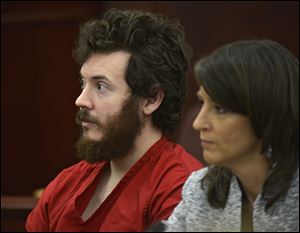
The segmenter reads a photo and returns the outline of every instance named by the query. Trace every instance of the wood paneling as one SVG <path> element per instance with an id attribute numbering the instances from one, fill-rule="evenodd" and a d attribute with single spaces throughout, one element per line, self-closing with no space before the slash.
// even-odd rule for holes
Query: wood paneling
<path id="1" fill-rule="evenodd" d="M 38 200 L 30 196 L 1 196 L 1 232 L 25 232 L 25 227 L 26 219 L 31 210 L 34 208 Z"/>
<path id="2" fill-rule="evenodd" d="M 61 169 L 76 162 L 74 144 L 78 137 L 78 131 L 74 120 L 76 109 L 74 102 L 80 90 L 78 82 L 78 65 L 74 62 L 71 53 L 78 30 L 78 25 L 84 20 L 90 17 L 95 11 L 102 12 L 101 5 L 97 9 L 88 3 L 77 3 L 76 8 L 73 4 L 43 2 L 31 3 L 1 2 L 2 8 L 8 12 L 2 12 L 1 43 L 1 164 L 1 186 L 2 194 L 13 195 L 30 195 L 35 189 L 44 187 Z"/>

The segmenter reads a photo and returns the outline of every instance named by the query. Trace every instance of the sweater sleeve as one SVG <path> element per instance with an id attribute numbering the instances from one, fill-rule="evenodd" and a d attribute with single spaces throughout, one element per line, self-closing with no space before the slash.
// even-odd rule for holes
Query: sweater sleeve
<path id="1" fill-rule="evenodd" d="M 194 203 L 191 199 L 194 194 L 195 196 L 195 191 L 200 189 L 194 187 L 200 185 L 200 181 L 206 171 L 206 168 L 204 168 L 192 173 L 187 180 L 183 187 L 182 194 L 182 198 L 181 202 L 177 205 L 170 217 L 169 217 L 167 221 L 162 221 L 165 225 L 165 232 L 186 232 L 187 230 L 187 224 L 186 217 L 190 211 L 196 208 L 198 208 L 191 203 Z"/>

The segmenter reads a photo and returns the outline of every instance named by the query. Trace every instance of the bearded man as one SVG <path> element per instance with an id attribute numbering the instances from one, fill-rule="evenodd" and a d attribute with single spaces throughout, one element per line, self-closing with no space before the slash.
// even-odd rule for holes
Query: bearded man
<path id="1" fill-rule="evenodd" d="M 82 91 L 75 104 L 79 109 L 76 119 L 83 133 L 76 145 L 80 162 L 62 171 L 46 188 L 37 206 L 29 215 L 26 225 L 27 231 L 102 231 L 127 232 L 144 231 L 152 224 L 168 218 L 181 199 L 182 186 L 191 172 L 202 167 L 202 164 L 180 146 L 168 140 L 166 134 L 171 133 L 179 123 L 181 108 L 187 90 L 186 75 L 192 50 L 185 40 L 182 26 L 177 22 L 149 12 L 133 11 L 123 11 L 114 9 L 107 12 L 102 16 L 88 21 L 81 28 L 77 45 L 74 54 L 81 67 L 80 72 Z"/>

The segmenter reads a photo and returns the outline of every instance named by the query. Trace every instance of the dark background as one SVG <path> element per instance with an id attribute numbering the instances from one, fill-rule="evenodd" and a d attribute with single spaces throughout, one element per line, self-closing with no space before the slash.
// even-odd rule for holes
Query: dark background
<path id="1" fill-rule="evenodd" d="M 1 2 L 1 195 L 31 195 L 34 189 L 45 187 L 62 169 L 77 162 L 75 154 L 74 144 L 78 138 L 79 132 L 74 119 L 77 110 L 74 103 L 80 92 L 78 77 L 79 66 L 74 62 L 71 53 L 78 31 L 79 25 L 86 20 L 101 13 L 110 8 L 134 9 L 147 10 L 164 14 L 171 18 L 178 18 L 185 28 L 187 39 L 191 44 L 194 51 L 192 66 L 198 58 L 207 54 L 216 48 L 226 43 L 242 39 L 251 39 L 268 38 L 278 41 L 299 57 L 298 1 L 203 1 L 199 2 L 179 1 L 174 2 L 158 1 L 145 1 L 141 2 L 127 1 L 106 1 L 92 2 L 86 1 L 66 2 L 62 1 L 28 2 Z M 197 134 L 192 131 L 191 124 L 197 109 L 196 105 L 197 101 L 196 96 L 197 87 L 191 67 L 189 74 L 189 95 L 183 109 L 184 117 L 181 125 L 172 137 L 177 142 L 182 144 L 201 161 L 201 149 Z"/>

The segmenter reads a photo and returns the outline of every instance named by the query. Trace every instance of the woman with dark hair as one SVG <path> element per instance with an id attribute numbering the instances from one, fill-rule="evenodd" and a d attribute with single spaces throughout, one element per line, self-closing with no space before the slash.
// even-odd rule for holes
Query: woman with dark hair
<path id="1" fill-rule="evenodd" d="M 185 183 L 182 194 L 182 200 L 165 223 L 168 231 L 263 231 L 270 232 L 279 231 L 283 232 L 294 231 L 299 231 L 299 74 L 298 60 L 288 50 L 278 43 L 270 40 L 237 41 L 224 46 L 199 61 L 195 67 L 195 73 L 200 86 L 198 96 L 202 107 L 193 124 L 194 129 L 199 132 L 204 158 L 209 166 L 193 173 Z"/>

